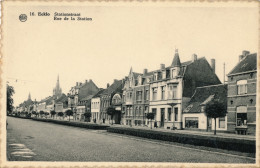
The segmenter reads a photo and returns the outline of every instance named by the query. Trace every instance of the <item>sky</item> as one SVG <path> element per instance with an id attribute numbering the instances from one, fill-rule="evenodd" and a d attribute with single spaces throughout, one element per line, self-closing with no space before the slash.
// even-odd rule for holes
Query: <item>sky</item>
<path id="1" fill-rule="evenodd" d="M 182 62 L 191 60 L 192 54 L 197 54 L 198 58 L 205 57 L 209 63 L 212 58 L 216 59 L 216 74 L 222 82 L 224 77 L 223 64 L 226 63 L 226 75 L 238 62 L 238 57 L 244 49 L 254 53 L 258 50 L 258 6 L 253 4 L 224 5 L 220 6 L 209 4 L 205 6 L 196 4 L 193 8 L 192 5 L 147 5 L 143 4 L 139 6 L 131 5 L 114 6 L 98 5 L 65 6 L 57 5 L 30 6 L 22 4 L 21 6 L 8 6 L 5 12 L 9 14 L 4 21 L 4 31 L 3 46 L 5 79 L 15 88 L 14 105 L 17 105 L 27 99 L 30 91 L 32 99 L 40 100 L 51 95 L 59 74 L 60 83 L 63 93 L 67 94 L 72 86 L 79 82 L 91 79 L 99 88 L 105 88 L 107 83 L 112 83 L 114 79 L 121 79 L 129 74 L 131 66 L 133 71 L 141 73 L 145 67 L 150 71 L 158 69 L 162 63 L 169 67 L 177 47 Z M 81 16 L 91 17 L 93 21 L 53 21 L 53 12 L 74 12 L 81 13 Z M 50 17 L 29 16 L 30 11 L 46 11 L 50 13 Z M 27 22 L 20 22 L 17 17 L 22 13 L 26 13 L 28 17 Z"/>

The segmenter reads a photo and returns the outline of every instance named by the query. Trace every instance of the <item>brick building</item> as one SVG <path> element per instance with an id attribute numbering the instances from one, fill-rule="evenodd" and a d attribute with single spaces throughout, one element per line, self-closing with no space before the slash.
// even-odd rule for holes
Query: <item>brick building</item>
<path id="1" fill-rule="evenodd" d="M 228 103 L 227 101 L 228 107 L 228 130 L 233 132 L 237 131 L 246 130 L 248 134 L 255 134 L 256 120 L 256 93 L 257 87 L 256 89 L 257 83 L 257 53 L 251 54 L 247 51 L 243 51 L 239 58 L 239 62 L 231 71 L 228 75 Z"/>

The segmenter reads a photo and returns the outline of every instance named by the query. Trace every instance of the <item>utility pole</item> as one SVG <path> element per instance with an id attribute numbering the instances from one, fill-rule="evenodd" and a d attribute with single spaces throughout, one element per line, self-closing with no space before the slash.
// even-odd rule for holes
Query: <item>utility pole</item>
<path id="1" fill-rule="evenodd" d="M 223 78 L 223 84 L 225 84 L 225 61 L 224 63 L 224 75 L 223 73 L 224 77 L 223 75 L 224 80 Z"/>

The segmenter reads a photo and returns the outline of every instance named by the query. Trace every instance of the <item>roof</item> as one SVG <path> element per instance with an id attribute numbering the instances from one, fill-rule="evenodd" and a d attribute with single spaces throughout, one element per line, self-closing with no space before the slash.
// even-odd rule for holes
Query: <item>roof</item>
<path id="1" fill-rule="evenodd" d="M 60 98 L 59 96 L 59 98 L 55 100 L 55 103 L 66 103 L 64 102 L 68 101 L 68 97 L 64 94 L 62 94 Z"/>
<path id="2" fill-rule="evenodd" d="M 218 85 L 213 85 L 201 87 L 196 88 L 194 95 L 191 98 L 186 109 L 184 109 L 184 113 L 200 113 L 201 111 L 201 106 L 206 105 L 210 102 L 214 100 L 218 100 L 226 106 L 227 100 L 227 85 L 225 84 L 222 84 Z"/>
<path id="3" fill-rule="evenodd" d="M 179 55 L 177 50 L 176 50 L 174 58 L 171 65 L 173 67 L 180 67 L 181 65 Z"/>
<path id="4" fill-rule="evenodd" d="M 106 94 L 111 94 L 118 90 L 119 89 L 121 89 L 122 91 L 123 85 L 123 80 L 115 80 L 113 84 L 106 89 L 104 91 L 101 95 Z"/>
<path id="5" fill-rule="evenodd" d="M 80 100 L 81 101 L 86 101 L 91 99 L 94 95 L 89 95 L 85 97 Z"/>
<path id="6" fill-rule="evenodd" d="M 99 92 L 95 94 L 92 98 L 100 97 L 100 96 L 104 91 L 106 89 L 101 88 Z"/>
<path id="7" fill-rule="evenodd" d="M 257 55 L 255 52 L 254 54 L 250 54 L 248 55 L 237 64 L 231 71 L 228 75 L 237 74 L 235 73 L 240 73 L 244 72 L 257 70 Z"/>
<path id="8" fill-rule="evenodd" d="M 212 85 L 216 85 L 221 84 L 221 83 L 218 77 L 214 72 L 208 62 L 205 57 L 202 57 L 193 62 L 190 63 L 185 66 L 184 65 L 181 69 L 180 75 L 183 76 L 184 83 L 183 92 L 183 96 L 186 97 L 191 97 L 197 87 L 207 86 Z"/>

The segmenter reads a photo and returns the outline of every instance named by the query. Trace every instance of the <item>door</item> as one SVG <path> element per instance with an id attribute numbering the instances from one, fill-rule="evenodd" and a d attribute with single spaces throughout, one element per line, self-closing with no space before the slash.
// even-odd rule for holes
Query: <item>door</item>
<path id="1" fill-rule="evenodd" d="M 164 127 L 164 123 L 165 115 L 165 109 L 163 108 L 161 108 L 161 127 Z"/>

